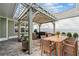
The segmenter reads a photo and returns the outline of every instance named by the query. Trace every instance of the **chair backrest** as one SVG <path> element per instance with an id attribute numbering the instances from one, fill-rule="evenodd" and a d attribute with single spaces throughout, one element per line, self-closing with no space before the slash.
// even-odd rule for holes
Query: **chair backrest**
<path id="1" fill-rule="evenodd" d="M 45 35 L 45 32 L 39 32 L 40 35 Z"/>
<path id="2" fill-rule="evenodd" d="M 41 35 L 41 39 L 45 38 L 46 36 L 45 35 Z"/>
<path id="3" fill-rule="evenodd" d="M 71 37 L 72 38 L 66 38 L 65 42 L 69 44 L 73 45 L 77 42 L 76 41 L 75 39 Z"/>
<path id="4" fill-rule="evenodd" d="M 42 44 L 45 46 L 48 46 L 52 43 L 50 41 L 46 40 L 42 40 Z"/>
<path id="5" fill-rule="evenodd" d="M 63 45 L 64 43 L 64 51 L 66 51 L 66 53 L 70 53 L 72 55 L 77 55 L 78 46 L 77 45 L 77 40 L 76 40 L 73 38 L 68 38 L 64 41 Z"/>
<path id="6" fill-rule="evenodd" d="M 50 53 L 52 50 L 50 46 L 51 42 L 46 40 L 42 40 L 42 48 L 43 52 L 46 51 L 44 52 Z"/>
<path id="7" fill-rule="evenodd" d="M 50 33 L 48 33 L 48 37 L 52 36 L 52 34 Z"/>
<path id="8" fill-rule="evenodd" d="M 32 33 L 32 36 L 33 40 L 37 39 L 36 33 Z"/>

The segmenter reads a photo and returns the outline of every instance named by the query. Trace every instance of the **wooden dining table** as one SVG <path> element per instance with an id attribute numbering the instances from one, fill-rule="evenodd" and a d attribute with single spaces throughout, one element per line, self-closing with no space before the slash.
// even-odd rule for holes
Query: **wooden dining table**
<path id="1" fill-rule="evenodd" d="M 55 56 L 57 52 L 57 55 L 60 56 L 62 55 L 61 51 L 62 53 L 61 49 L 62 47 L 62 43 L 67 37 L 68 36 L 64 36 L 60 35 L 59 37 L 55 35 L 56 36 L 52 36 L 43 38 L 43 40 L 48 40 L 56 43 L 56 52 L 54 52 Z"/>

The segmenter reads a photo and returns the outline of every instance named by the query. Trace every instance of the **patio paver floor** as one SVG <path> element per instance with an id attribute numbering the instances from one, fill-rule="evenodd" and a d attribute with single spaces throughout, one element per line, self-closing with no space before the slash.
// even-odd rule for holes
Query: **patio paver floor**
<path id="1" fill-rule="evenodd" d="M 40 43 L 40 40 L 33 40 L 32 53 L 31 55 L 27 54 L 27 52 L 22 52 L 22 47 L 21 42 L 19 42 L 15 39 L 10 39 L 12 40 L 2 41 L 0 43 L 0 56 L 41 56 L 41 52 L 39 44 L 40 45 L 39 41 Z M 46 54 L 43 54 L 43 56 L 46 56 Z M 79 56 L 79 52 L 78 50 L 78 54 Z"/>
<path id="2" fill-rule="evenodd" d="M 36 42 L 40 40 L 33 40 L 33 41 L 32 54 L 30 55 L 26 53 L 28 52 L 22 52 L 22 47 L 21 42 L 18 42 L 18 41 L 14 39 L 12 40 L 13 39 L 5 41 L 0 42 L 0 56 L 41 56 L 41 53 L 40 46 L 38 46 L 39 44 L 39 42 Z M 37 45 L 37 43 L 38 43 L 38 44 Z"/>

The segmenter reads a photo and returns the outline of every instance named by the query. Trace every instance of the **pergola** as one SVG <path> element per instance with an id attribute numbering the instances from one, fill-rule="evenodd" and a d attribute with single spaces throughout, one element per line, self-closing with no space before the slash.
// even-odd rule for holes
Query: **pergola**
<path id="1" fill-rule="evenodd" d="M 28 31 L 29 45 L 30 49 L 29 52 L 31 53 L 32 39 L 32 32 L 33 22 L 38 23 L 39 27 L 39 32 L 40 30 L 40 28 L 41 24 L 45 23 L 52 22 L 53 26 L 53 30 L 54 32 L 52 33 L 55 33 L 55 22 L 63 19 L 75 17 L 79 16 L 79 10 L 78 12 L 79 8 L 79 4 L 76 4 L 76 7 L 67 11 L 66 11 L 62 13 L 51 14 L 47 11 L 45 10 L 41 7 L 35 3 L 30 4 L 32 3 L 22 3 L 20 4 L 24 7 L 19 8 L 19 11 L 17 12 L 21 14 L 16 14 L 18 15 L 14 14 L 16 13 L 16 8 L 17 10 L 18 4 L 16 3 L 10 3 L 6 4 L 8 3 L 2 3 L 4 4 L 0 4 L 0 16 L 2 16 L 10 18 L 14 20 L 17 20 L 18 22 L 18 31 L 19 29 L 18 33 L 18 37 L 20 37 L 20 33 L 21 29 L 20 31 L 20 25 L 21 21 L 25 21 L 28 22 Z M 21 13 L 20 12 L 21 10 Z"/>

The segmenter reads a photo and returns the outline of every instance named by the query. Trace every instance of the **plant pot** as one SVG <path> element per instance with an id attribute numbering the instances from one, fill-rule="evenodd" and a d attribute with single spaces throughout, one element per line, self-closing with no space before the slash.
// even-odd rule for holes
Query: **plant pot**
<path id="1" fill-rule="evenodd" d="M 18 42 L 21 42 L 21 38 L 18 38 Z"/>
<path id="2" fill-rule="evenodd" d="M 55 35 L 57 36 L 58 39 L 59 37 L 59 35 Z"/>
<path id="3" fill-rule="evenodd" d="M 29 42 L 25 40 L 23 40 L 22 43 L 22 51 L 24 52 L 29 50 Z"/>
<path id="4" fill-rule="evenodd" d="M 59 34 L 58 37 L 59 39 Z"/>

